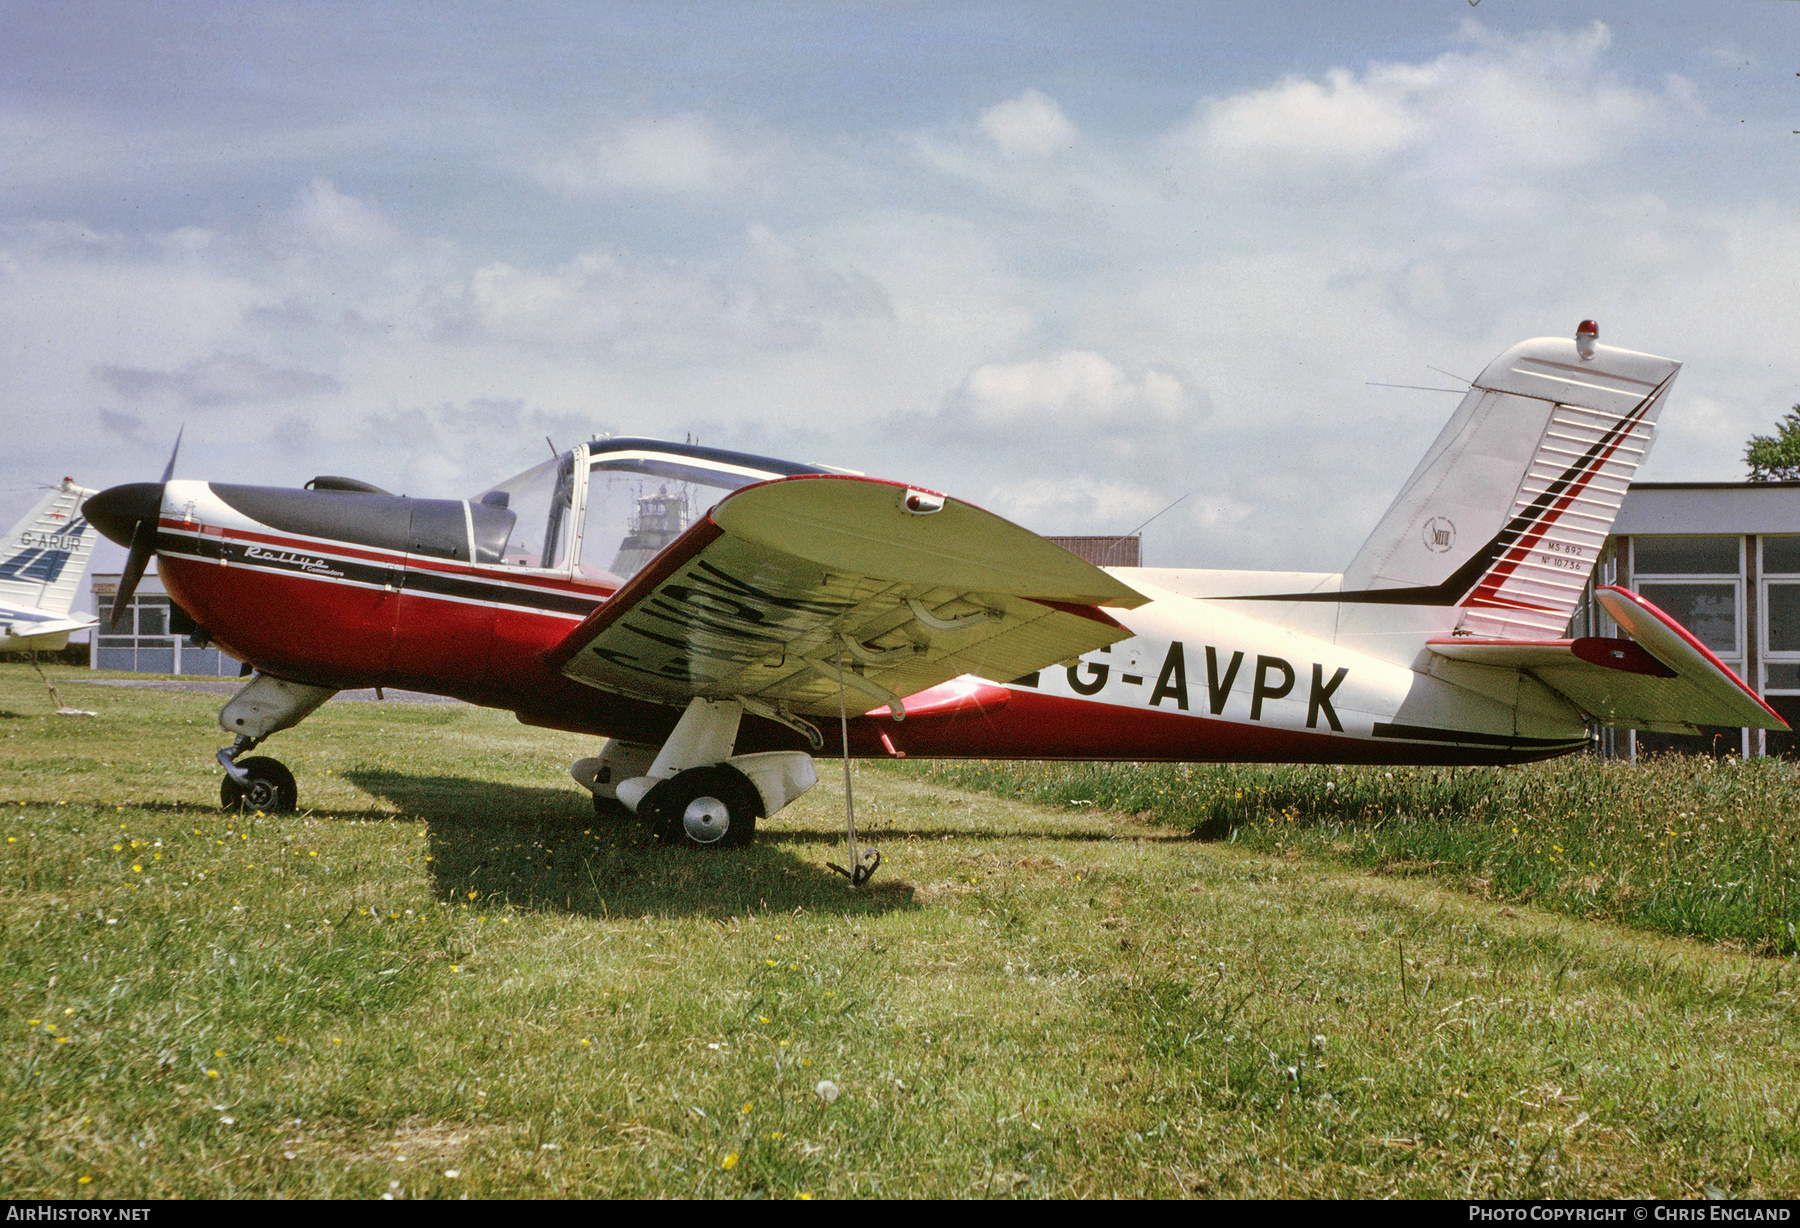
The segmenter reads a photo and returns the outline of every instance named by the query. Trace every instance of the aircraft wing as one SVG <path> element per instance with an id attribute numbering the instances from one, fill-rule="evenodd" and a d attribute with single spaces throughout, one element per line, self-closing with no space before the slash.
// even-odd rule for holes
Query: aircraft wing
<path id="1" fill-rule="evenodd" d="M 1452 660 L 1521 670 L 1563 696 L 1601 726 L 1687 734 L 1702 725 L 1787 729 L 1787 724 L 1728 667 L 1667 614 L 1637 594 L 1621 588 L 1603 585 L 1595 591 L 1600 605 L 1631 638 L 1590 637 L 1570 640 L 1513 640 L 1449 637 L 1429 641 L 1430 652 Z"/>
<path id="2" fill-rule="evenodd" d="M 697 696 L 744 699 L 750 709 L 820 717 L 838 715 L 841 691 L 852 714 L 885 704 L 900 717 L 904 697 L 967 673 L 1003 682 L 1131 636 L 1099 607 L 1135 608 L 1149 599 L 1040 536 L 966 503 L 903 485 L 860 477 L 806 474 L 747 487 L 729 495 L 644 568 L 548 654 L 565 675 L 601 689 L 674 704 Z"/>

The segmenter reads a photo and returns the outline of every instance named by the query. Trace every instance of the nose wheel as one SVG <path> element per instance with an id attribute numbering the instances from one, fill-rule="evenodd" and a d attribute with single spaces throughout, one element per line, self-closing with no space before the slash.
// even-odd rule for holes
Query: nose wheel
<path id="1" fill-rule="evenodd" d="M 750 843 L 762 805 L 761 796 L 742 772 L 724 764 L 690 769 L 656 785 L 639 803 L 638 814 L 647 821 L 653 834 L 664 843 L 696 847 L 738 847 Z"/>
<path id="2" fill-rule="evenodd" d="M 291 772 L 280 761 L 265 757 L 252 757 L 235 763 L 246 777 L 242 783 L 228 774 L 222 781 L 220 793 L 222 808 L 227 811 L 260 811 L 264 813 L 280 813 L 295 810 L 297 803 L 297 785 Z"/>

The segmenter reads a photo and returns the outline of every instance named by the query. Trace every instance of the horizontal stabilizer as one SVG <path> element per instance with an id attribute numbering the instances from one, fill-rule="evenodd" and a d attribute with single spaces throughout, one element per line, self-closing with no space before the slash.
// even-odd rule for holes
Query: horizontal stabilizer
<path id="1" fill-rule="evenodd" d="M 1596 591 L 1598 602 L 1631 639 L 1590 637 L 1570 640 L 1522 640 L 1446 637 L 1429 641 L 1430 652 L 1450 660 L 1525 672 L 1561 695 L 1601 726 L 1687 734 L 1701 726 L 1787 729 L 1786 723 L 1719 659 L 1663 611 L 1633 592 L 1605 585 Z"/>
<path id="2" fill-rule="evenodd" d="M 734 697 L 801 715 L 836 716 L 841 701 L 857 714 L 879 704 L 900 712 L 902 698 L 968 673 L 1003 682 L 1127 638 L 1132 634 L 1097 607 L 1136 607 L 1148 599 L 1044 538 L 971 505 L 930 492 L 866 478 L 806 474 L 747 487 L 729 496 L 659 555 L 549 653 L 549 660 L 567 676 L 604 690 L 665 702 Z"/>
<path id="3" fill-rule="evenodd" d="M 40 637 L 54 635 L 65 635 L 97 626 L 98 620 L 92 617 L 66 618 L 49 617 L 36 619 L 24 616 L 0 614 L 0 628 L 7 639 Z M 0 649 L 9 648 L 4 639 L 0 641 Z"/>

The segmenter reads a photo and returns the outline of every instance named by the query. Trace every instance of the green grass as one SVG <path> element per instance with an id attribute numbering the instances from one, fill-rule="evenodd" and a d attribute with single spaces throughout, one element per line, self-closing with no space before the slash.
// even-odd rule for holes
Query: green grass
<path id="1" fill-rule="evenodd" d="M 1315 856 L 1393 874 L 1429 874 L 1484 896 L 1785 956 L 1800 952 L 1800 822 L 1800 767 L 1781 760 L 1720 760 L 1667 756 L 1635 765 L 1582 756 L 1518 768 L 1419 769 L 1088 764 L 939 763 L 925 769 L 930 780 L 1063 806 L 1119 809 L 1277 855 Z"/>
<path id="2" fill-rule="evenodd" d="M 217 812 L 217 697 L 60 684 L 65 698 L 100 715 L 58 718 L 29 668 L 0 666 L 0 1197 L 1277 1196 L 1791 1195 L 1800 1185 L 1800 1032 L 1790 963 L 1618 929 L 1285 850 L 1276 856 L 1100 806 L 1045 806 L 944 788 L 908 770 L 857 769 L 858 824 L 887 854 L 875 891 L 852 892 L 821 863 L 842 856 L 836 771 L 745 849 L 701 855 L 651 846 L 631 825 L 598 825 L 564 767 L 594 744 L 465 707 L 331 704 L 266 747 L 297 771 L 304 814 L 241 819 Z"/>

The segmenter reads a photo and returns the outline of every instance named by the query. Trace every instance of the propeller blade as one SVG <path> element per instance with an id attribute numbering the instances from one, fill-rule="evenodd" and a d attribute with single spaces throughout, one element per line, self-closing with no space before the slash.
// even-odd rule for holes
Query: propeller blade
<path id="1" fill-rule="evenodd" d="M 133 530 L 126 567 L 110 611 L 109 629 L 116 629 L 142 578 L 152 555 L 158 526 L 155 519 L 138 519 Z"/>
<path id="2" fill-rule="evenodd" d="M 87 500 L 82 510 L 100 532 L 111 540 L 128 545 L 127 563 L 111 607 L 108 629 L 117 627 L 153 557 L 166 485 L 173 475 L 185 426 L 179 432 L 159 483 L 135 483 L 111 488 Z"/>
<path id="3" fill-rule="evenodd" d="M 161 482 L 165 484 L 171 479 L 175 466 L 185 428 L 185 423 L 178 430 L 177 438 L 161 478 Z"/>

